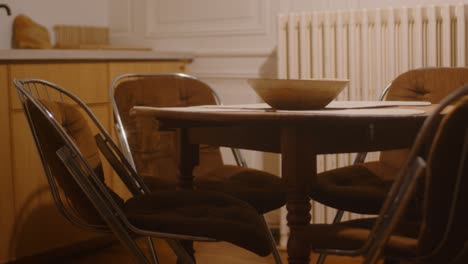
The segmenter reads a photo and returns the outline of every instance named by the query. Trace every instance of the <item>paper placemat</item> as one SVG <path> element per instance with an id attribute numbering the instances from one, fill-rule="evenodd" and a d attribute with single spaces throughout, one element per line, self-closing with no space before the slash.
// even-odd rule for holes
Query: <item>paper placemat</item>
<path id="1" fill-rule="evenodd" d="M 275 111 L 281 113 L 297 113 L 318 115 L 322 115 L 327 116 L 325 115 L 342 116 L 397 116 L 420 115 L 425 113 L 425 110 L 413 109 L 391 108 L 374 108 L 370 109 L 366 108 L 360 108 L 358 109 L 347 109 L 325 110 L 316 110 L 294 111 L 285 111 L 281 110 Z"/>
<path id="2" fill-rule="evenodd" d="M 252 110 L 265 110 L 272 109 L 272 107 L 265 103 L 258 103 L 256 104 L 240 104 L 220 105 L 207 105 L 197 106 L 200 107 L 214 109 L 235 109 L 239 110 L 243 109 Z"/>
<path id="3" fill-rule="evenodd" d="M 248 111 L 257 112 L 261 112 L 294 113 L 308 115 L 306 114 L 315 115 L 321 115 L 328 116 L 326 115 L 343 116 L 391 116 L 414 115 L 418 115 L 426 113 L 424 110 L 414 109 L 390 108 L 377 108 L 339 109 L 306 110 L 295 111 L 291 110 L 276 110 L 269 108 L 266 109 L 262 108 L 233 108 L 235 107 L 220 108 L 201 106 L 195 106 L 193 107 L 170 107 L 158 108 L 158 109 L 178 111 L 185 112 L 244 112 Z M 143 109 L 147 108 L 150 109 L 154 109 L 154 107 L 137 107 Z"/>
<path id="4" fill-rule="evenodd" d="M 334 109 L 332 108 L 344 109 L 367 108 L 389 107 L 394 106 L 426 106 L 431 104 L 430 102 L 418 101 L 333 101 L 324 108 L 329 109 Z"/>
<path id="5" fill-rule="evenodd" d="M 430 102 L 418 101 L 333 101 L 323 109 L 348 109 L 371 108 L 387 107 L 398 106 L 426 106 L 431 104 Z M 272 109 L 268 104 L 264 103 L 259 103 L 257 104 L 244 104 L 222 105 L 208 105 L 198 106 L 203 108 L 226 109 L 233 109 L 256 110 L 267 110 Z"/>

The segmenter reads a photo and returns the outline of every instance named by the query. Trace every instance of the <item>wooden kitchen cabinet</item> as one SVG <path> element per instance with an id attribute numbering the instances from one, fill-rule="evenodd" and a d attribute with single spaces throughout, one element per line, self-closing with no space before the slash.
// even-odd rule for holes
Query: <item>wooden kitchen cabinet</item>
<path id="1" fill-rule="evenodd" d="M 10 131 L 9 127 L 10 121 L 10 115 L 8 101 L 8 77 L 8 70 L 6 65 L 0 65 L 0 147 L 0 235 L 0 263 L 2 263 L 9 259 L 9 253 L 10 239 L 13 235 L 15 210 L 14 210 L 12 166 L 11 157 Z"/>
<path id="2" fill-rule="evenodd" d="M 5 263 L 26 257 L 37 255 L 52 254 L 72 249 L 78 249 L 77 245 L 90 244 L 86 242 L 100 240 L 103 235 L 85 231 L 73 226 L 64 219 L 55 208 L 32 136 L 12 82 L 16 78 L 36 78 L 45 79 L 69 89 L 88 104 L 98 117 L 106 129 L 113 134 L 112 111 L 109 99 L 109 85 L 113 77 L 126 73 L 185 72 L 186 64 L 190 61 L 186 59 L 143 60 L 120 60 L 116 59 L 82 60 L 78 59 L 70 60 L 16 60 L 12 59 L 2 60 L 0 55 L 0 172 L 0 263 Z M 106 181 L 118 190 L 123 188 L 116 176 L 108 173 L 109 177 Z M 106 167 L 105 171 L 110 172 L 110 168 Z"/>

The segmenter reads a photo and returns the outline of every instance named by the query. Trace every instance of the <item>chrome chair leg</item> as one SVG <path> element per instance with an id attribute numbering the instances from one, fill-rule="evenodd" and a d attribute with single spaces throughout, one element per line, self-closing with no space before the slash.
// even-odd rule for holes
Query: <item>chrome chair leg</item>
<path id="1" fill-rule="evenodd" d="M 171 248 L 175 253 L 178 259 L 177 258 L 177 263 L 192 264 L 196 264 L 195 260 L 194 259 L 179 241 L 167 239 L 165 240 Z"/>
<path id="2" fill-rule="evenodd" d="M 266 222 L 265 218 L 263 217 L 262 216 L 263 223 L 269 235 L 272 248 L 272 254 L 274 258 L 276 264 L 282 264 L 282 261 L 279 252 L 277 248 L 277 244 L 276 243 L 273 235 L 269 227 Z"/>
<path id="3" fill-rule="evenodd" d="M 341 220 L 344 214 L 344 211 L 342 210 L 338 210 L 333 220 L 333 224 L 335 224 L 341 222 Z M 316 263 L 318 264 L 322 264 L 324 263 L 327 256 L 327 254 L 323 253 L 321 253 L 318 258 Z"/>
<path id="4" fill-rule="evenodd" d="M 363 163 L 365 160 L 367 156 L 367 152 L 360 152 L 362 153 L 357 153 L 355 158 L 353 164 Z M 333 224 L 335 224 L 341 222 L 341 220 L 344 214 L 344 211 L 342 210 L 338 210 L 334 217 Z M 328 254 L 322 253 L 321 253 L 318 258 L 316 263 L 319 264 L 323 264 L 327 255 Z M 388 90 L 388 86 L 387 86 L 381 98 L 382 101 L 382 99 L 386 93 L 386 90 Z"/>
<path id="5" fill-rule="evenodd" d="M 154 264 L 158 264 L 159 263 L 155 249 L 153 242 L 151 237 L 147 237 L 147 241 L 150 251 L 152 259 Z"/>
<path id="6" fill-rule="evenodd" d="M 120 228 L 120 227 L 113 226 L 111 222 L 110 226 L 116 233 L 117 238 L 123 243 L 124 247 L 128 249 L 131 253 L 131 255 L 137 263 L 146 264 L 151 264 L 151 263 L 147 258 L 144 253 L 137 244 L 135 240 L 131 237 L 130 238 L 129 234 Z"/>
<path id="7" fill-rule="evenodd" d="M 327 256 L 327 254 L 323 253 L 321 253 L 318 258 L 317 260 L 317 264 L 322 264 L 324 263 Z"/>

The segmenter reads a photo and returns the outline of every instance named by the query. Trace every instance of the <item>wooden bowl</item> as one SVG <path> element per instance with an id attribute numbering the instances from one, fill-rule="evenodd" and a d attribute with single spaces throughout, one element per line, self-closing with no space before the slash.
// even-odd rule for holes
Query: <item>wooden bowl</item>
<path id="1" fill-rule="evenodd" d="M 311 79 L 303 80 L 281 79 L 248 79 L 247 82 L 264 101 L 273 108 L 281 110 L 306 110 L 319 109 L 323 108 L 333 100 L 344 88 L 348 84 L 349 80 L 339 79 Z"/>

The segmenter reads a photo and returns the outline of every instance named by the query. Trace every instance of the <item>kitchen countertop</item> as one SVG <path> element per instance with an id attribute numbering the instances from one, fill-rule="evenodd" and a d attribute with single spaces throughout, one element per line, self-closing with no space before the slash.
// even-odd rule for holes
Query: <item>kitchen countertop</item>
<path id="1" fill-rule="evenodd" d="M 0 51 L 0 61 L 17 61 L 64 60 L 186 60 L 190 61 L 194 58 L 192 54 L 184 53 L 172 53 L 148 51 L 128 50 L 73 50 L 51 49 L 4 49 Z"/>

